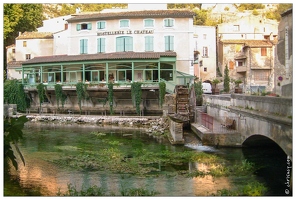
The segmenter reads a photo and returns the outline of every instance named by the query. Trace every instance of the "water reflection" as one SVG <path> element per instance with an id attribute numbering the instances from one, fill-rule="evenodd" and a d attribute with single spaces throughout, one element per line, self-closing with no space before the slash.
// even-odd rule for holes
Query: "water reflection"
<path id="1" fill-rule="evenodd" d="M 156 196 L 211 196 L 221 189 L 230 189 L 233 187 L 232 182 L 228 177 L 215 178 L 207 175 L 203 177 L 187 178 L 177 173 L 178 170 L 183 170 L 196 171 L 194 170 L 208 171 L 208 165 L 194 162 L 179 166 L 175 165 L 164 165 L 160 162 L 156 164 L 156 169 L 160 171 L 159 175 L 151 173 L 150 176 L 137 176 L 126 174 L 118 174 L 105 171 L 84 171 L 62 168 L 48 161 L 59 156 L 58 151 L 56 147 L 85 145 L 83 148 L 98 149 L 99 151 L 99 146 L 91 146 L 88 142 L 95 139 L 89 133 L 93 131 L 104 131 L 107 129 L 98 129 L 98 127 L 71 127 L 67 126 L 59 128 L 50 125 L 46 126 L 28 127 L 24 130 L 24 139 L 20 147 L 22 152 L 25 156 L 26 166 L 19 164 L 19 172 L 13 171 L 11 175 L 17 175 L 21 186 L 24 190 L 28 190 L 30 195 L 35 190 L 34 194 L 44 196 L 56 196 L 58 192 L 65 193 L 68 188 L 68 184 L 71 184 L 79 190 L 82 188 L 87 188 L 95 185 L 104 188 L 108 194 L 121 195 L 121 191 L 128 188 L 143 188 L 160 193 Z M 246 158 L 241 149 L 217 149 L 210 147 L 200 145 L 200 141 L 196 140 L 195 136 L 185 133 L 185 140 L 190 141 L 184 146 L 171 146 L 168 141 L 162 139 L 160 140 L 147 135 L 144 131 L 134 131 L 128 132 L 129 136 L 123 135 L 128 133 L 119 128 L 109 130 L 110 137 L 128 139 L 129 141 L 126 147 L 127 150 L 138 148 L 158 152 L 163 150 L 167 150 L 175 152 L 191 149 L 198 152 L 206 152 L 220 156 L 227 159 L 230 163 L 235 164 L 239 163 Z M 268 193 L 273 195 L 274 193 Z"/>

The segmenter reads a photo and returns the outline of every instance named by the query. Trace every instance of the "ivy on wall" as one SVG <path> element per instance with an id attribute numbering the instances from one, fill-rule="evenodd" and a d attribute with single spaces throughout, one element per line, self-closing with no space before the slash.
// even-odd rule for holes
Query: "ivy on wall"
<path id="1" fill-rule="evenodd" d="M 64 94 L 62 89 L 62 85 L 58 84 L 56 84 L 55 87 L 56 100 L 58 108 L 59 110 L 59 103 L 61 100 L 62 108 L 64 108 L 64 105 L 67 98 L 67 95 Z"/>
<path id="2" fill-rule="evenodd" d="M 108 98 L 110 110 L 110 114 L 113 115 L 114 114 L 113 107 L 113 88 L 114 84 L 112 83 L 108 83 Z"/>
<path id="3" fill-rule="evenodd" d="M 164 102 L 164 98 L 166 93 L 166 83 L 162 81 L 163 82 L 159 82 L 159 102 L 161 109 Z"/>
<path id="4" fill-rule="evenodd" d="M 142 83 L 140 82 L 133 82 L 131 85 L 131 95 L 133 102 L 136 106 L 136 111 L 139 116 L 140 114 L 140 106 L 142 99 L 142 91 L 141 87 Z"/>
<path id="5" fill-rule="evenodd" d="M 83 99 L 87 99 L 88 97 L 88 93 L 87 95 L 86 89 L 87 85 L 83 84 L 85 83 L 80 82 L 76 84 L 76 90 L 78 102 L 79 107 L 80 111 L 80 115 L 82 111 L 81 107 L 81 103 Z"/>
<path id="6" fill-rule="evenodd" d="M 44 101 L 45 97 L 45 93 L 46 87 L 43 83 L 41 83 L 37 85 L 37 90 L 39 98 L 39 107 L 40 107 L 39 111 L 41 111 L 41 105 Z"/>
<path id="7" fill-rule="evenodd" d="M 17 104 L 17 110 L 23 112 L 30 106 L 30 100 L 25 93 L 24 89 L 24 85 L 22 84 L 17 80 L 6 80 L 4 84 L 4 103 L 13 104 Z"/>
<path id="8" fill-rule="evenodd" d="M 202 95 L 203 93 L 202 87 L 203 89 L 202 82 L 203 81 L 198 81 L 193 84 L 195 85 L 193 85 L 196 97 L 196 105 L 200 105 L 198 106 L 202 105 L 203 101 Z"/>

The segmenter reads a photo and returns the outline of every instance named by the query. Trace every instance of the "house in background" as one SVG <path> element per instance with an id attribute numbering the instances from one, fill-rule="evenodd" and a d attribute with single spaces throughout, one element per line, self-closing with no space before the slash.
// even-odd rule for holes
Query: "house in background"
<path id="1" fill-rule="evenodd" d="M 244 87 L 244 92 L 251 93 L 261 91 L 272 91 L 274 87 L 274 56 L 275 52 L 274 49 L 277 42 L 277 34 L 278 23 L 273 20 L 269 20 L 259 16 L 250 15 L 234 21 L 217 25 L 217 32 L 218 36 L 217 41 L 218 67 L 223 77 L 225 66 L 228 65 L 230 78 L 235 79 L 242 79 Z"/>
<path id="2" fill-rule="evenodd" d="M 216 39 L 215 41 L 216 35 L 216 28 L 213 26 L 194 26 L 194 31 L 193 35 L 194 47 L 195 56 L 194 61 L 194 74 L 195 76 L 200 78 L 200 80 L 204 81 L 209 80 L 213 80 L 216 76 Z"/>

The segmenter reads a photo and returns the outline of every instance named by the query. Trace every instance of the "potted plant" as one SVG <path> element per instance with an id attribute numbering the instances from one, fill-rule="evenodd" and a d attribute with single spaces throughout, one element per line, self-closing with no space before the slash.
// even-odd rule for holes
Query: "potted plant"
<path id="1" fill-rule="evenodd" d="M 212 82 L 213 86 L 212 90 L 212 94 L 220 94 L 220 92 L 217 86 L 218 83 L 220 83 L 220 80 L 218 79 L 214 79 Z"/>
<path id="2" fill-rule="evenodd" d="M 242 83 L 242 80 L 238 79 L 236 80 L 235 81 L 235 93 L 242 93 L 242 88 L 238 85 Z"/>

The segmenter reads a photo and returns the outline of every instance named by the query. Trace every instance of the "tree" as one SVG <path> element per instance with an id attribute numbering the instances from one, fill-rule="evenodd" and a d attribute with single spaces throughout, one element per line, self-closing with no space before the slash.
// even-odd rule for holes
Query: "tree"
<path id="1" fill-rule="evenodd" d="M 18 170 L 18 164 L 11 145 L 13 144 L 23 163 L 25 166 L 25 161 L 23 156 L 17 144 L 19 140 L 23 137 L 23 133 L 22 130 L 24 126 L 24 124 L 29 120 L 24 116 L 22 116 L 18 118 L 4 119 L 4 159 L 6 162 L 11 161 L 16 170 Z"/>
<path id="2" fill-rule="evenodd" d="M 24 111 L 28 108 L 30 104 L 30 100 L 29 99 L 25 93 L 23 84 L 22 84 L 17 80 L 6 80 L 4 84 L 4 103 L 13 104 L 17 104 L 17 110 L 20 111 Z"/>
<path id="3" fill-rule="evenodd" d="M 203 96 L 203 87 L 201 79 L 200 81 L 195 82 L 194 85 L 194 89 L 196 97 L 196 105 L 200 105 L 198 106 L 202 105 L 203 101 L 202 94 Z"/>
<path id="4" fill-rule="evenodd" d="M 225 92 L 229 92 L 230 88 L 230 83 L 229 70 L 227 65 L 226 64 L 224 71 L 224 84 L 223 82 L 224 90 Z"/>

